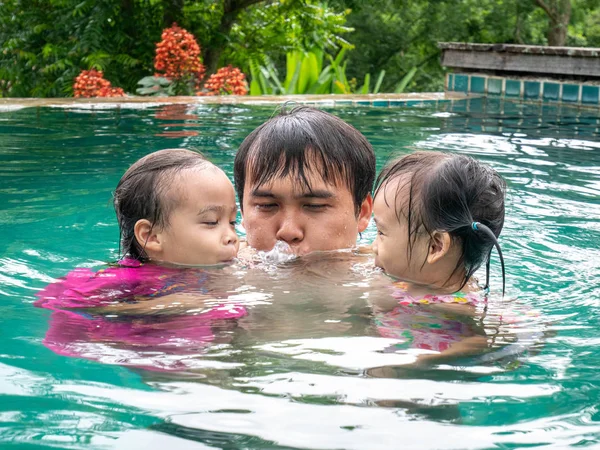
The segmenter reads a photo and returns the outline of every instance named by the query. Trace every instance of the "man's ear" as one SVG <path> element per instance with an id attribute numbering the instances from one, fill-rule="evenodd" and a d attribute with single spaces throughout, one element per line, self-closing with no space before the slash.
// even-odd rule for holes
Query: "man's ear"
<path id="1" fill-rule="evenodd" d="M 429 264 L 433 264 L 438 261 L 443 257 L 449 253 L 452 243 L 452 239 L 449 233 L 444 231 L 434 231 L 431 235 L 428 250 L 427 261 Z"/>
<path id="2" fill-rule="evenodd" d="M 151 257 L 158 254 L 162 251 L 162 241 L 158 232 L 149 220 L 145 219 L 139 219 L 134 226 L 134 235 L 137 242 L 142 249 Z"/>
<path id="3" fill-rule="evenodd" d="M 361 205 L 358 216 L 358 232 L 361 233 L 366 229 L 369 224 L 371 218 L 373 207 L 373 198 L 370 193 L 369 193 Z"/>

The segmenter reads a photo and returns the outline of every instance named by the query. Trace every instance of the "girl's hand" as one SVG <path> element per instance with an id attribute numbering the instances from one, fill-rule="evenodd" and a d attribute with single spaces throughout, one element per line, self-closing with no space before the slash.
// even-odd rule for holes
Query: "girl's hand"
<path id="1" fill-rule="evenodd" d="M 205 307 L 205 302 L 210 300 L 217 301 L 213 297 L 196 293 L 175 293 L 156 298 L 140 297 L 135 297 L 136 303 L 119 302 L 109 305 L 97 308 L 93 308 L 88 311 L 98 314 L 137 315 L 151 315 L 180 314 L 188 312 L 191 310 L 201 309 Z"/>

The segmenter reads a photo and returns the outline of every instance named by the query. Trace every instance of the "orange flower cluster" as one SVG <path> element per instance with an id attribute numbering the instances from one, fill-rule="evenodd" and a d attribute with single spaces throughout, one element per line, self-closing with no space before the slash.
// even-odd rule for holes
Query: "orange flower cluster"
<path id="1" fill-rule="evenodd" d="M 124 89 L 112 87 L 110 81 L 103 79 L 103 72 L 92 69 L 90 70 L 83 70 L 75 79 L 73 88 L 75 97 L 84 97 L 88 98 L 95 97 L 125 97 Z"/>
<path id="2" fill-rule="evenodd" d="M 247 84 L 245 80 L 245 75 L 241 72 L 239 68 L 235 68 L 231 66 L 227 66 L 219 69 L 216 73 L 211 75 L 204 85 L 206 92 L 199 92 L 198 95 L 221 95 L 225 94 L 242 95 L 246 95 L 248 92 Z"/>
<path id="3" fill-rule="evenodd" d="M 197 89 L 205 73 L 205 67 L 200 61 L 201 52 L 200 47 L 192 34 L 175 24 L 171 28 L 165 29 L 162 34 L 162 40 L 156 46 L 155 69 L 160 72 L 157 76 L 163 76 L 167 78 L 179 79 L 185 76 L 192 75 L 194 79 Z"/>

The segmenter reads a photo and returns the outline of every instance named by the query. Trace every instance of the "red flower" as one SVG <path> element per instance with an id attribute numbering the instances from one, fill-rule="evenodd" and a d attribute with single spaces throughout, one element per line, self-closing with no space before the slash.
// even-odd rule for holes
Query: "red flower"
<path id="1" fill-rule="evenodd" d="M 83 70 L 75 79 L 73 87 L 75 97 L 84 97 L 88 98 L 95 97 L 125 97 L 124 89 L 112 87 L 109 81 L 103 78 L 103 72 L 95 69 L 91 69 L 89 70 Z"/>
<path id="2" fill-rule="evenodd" d="M 226 94 L 241 95 L 246 95 L 248 92 L 247 84 L 245 80 L 245 75 L 241 72 L 239 68 L 235 68 L 231 66 L 227 66 L 219 69 L 215 74 L 211 75 L 204 85 L 206 92 L 198 92 L 197 95 L 222 95 Z"/>
<path id="3" fill-rule="evenodd" d="M 155 69 L 159 72 L 155 75 L 178 79 L 191 75 L 197 88 L 199 87 L 205 72 L 205 68 L 200 61 L 200 47 L 192 34 L 184 29 L 177 26 L 177 24 L 173 24 L 171 28 L 165 29 L 162 34 L 162 40 L 156 46 Z"/>

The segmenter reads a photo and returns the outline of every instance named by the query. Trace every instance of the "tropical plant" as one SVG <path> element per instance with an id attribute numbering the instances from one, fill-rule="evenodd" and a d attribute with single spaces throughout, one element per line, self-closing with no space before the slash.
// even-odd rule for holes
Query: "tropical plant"
<path id="1" fill-rule="evenodd" d="M 228 94 L 241 95 L 247 95 L 247 87 L 244 74 L 237 68 L 231 66 L 223 67 L 213 74 L 204 82 L 205 67 L 201 61 L 200 46 L 193 35 L 175 24 L 166 29 L 162 32 L 162 39 L 156 46 L 155 68 L 157 72 L 154 76 L 147 76 L 138 81 L 139 87 L 136 92 L 141 95 L 224 95 Z"/>
<path id="2" fill-rule="evenodd" d="M 166 80 L 170 88 L 164 91 L 178 95 L 191 95 L 195 92 L 200 90 L 202 81 L 205 73 L 205 68 L 200 59 L 201 55 L 200 47 L 193 35 L 175 23 L 171 27 L 163 30 L 161 41 L 156 44 L 156 54 L 154 62 L 154 67 L 157 72 L 155 76 L 156 80 L 148 80 L 148 76 L 137 82 L 143 86 L 136 91 L 141 94 L 155 94 L 159 87 L 167 86 Z"/>
<path id="3" fill-rule="evenodd" d="M 175 84 L 168 78 L 157 76 L 146 76 L 138 81 L 139 88 L 135 89 L 139 95 L 162 96 L 169 96 L 176 95 L 175 90 Z"/>
<path id="4" fill-rule="evenodd" d="M 0 95 L 26 97 L 57 97 L 73 95 L 73 80 L 81 70 L 95 69 L 103 71 L 107 80 L 129 92 L 134 92 L 138 81 L 153 71 L 155 43 L 159 41 L 163 29 L 176 22 L 189 31 L 203 44 L 202 55 L 208 74 L 216 72 L 218 66 L 230 64 L 246 70 L 249 55 L 259 59 L 267 56 L 277 60 L 290 50 L 320 46 L 324 47 L 343 42 L 339 35 L 348 31 L 343 25 L 347 14 L 343 9 L 339 12 L 316 0 L 29 0 L 0 0 Z M 159 82 L 150 85 L 161 87 Z"/>
<path id="5" fill-rule="evenodd" d="M 306 94 L 327 94 L 378 93 L 386 71 L 380 71 L 373 90 L 370 89 L 370 74 L 366 75 L 363 85 L 357 90 L 355 81 L 349 80 L 346 75 L 347 60 L 344 60 L 349 47 L 343 47 L 334 58 L 318 49 L 307 52 L 292 51 L 286 54 L 286 78 L 281 82 L 276 68 L 272 61 L 268 60 L 265 64 L 259 64 L 255 61 L 250 61 L 250 72 L 252 77 L 250 88 L 250 95 L 283 95 Z M 324 66 L 326 59 L 329 63 Z"/>
<path id="6" fill-rule="evenodd" d="M 265 57 L 278 62 L 284 59 L 285 54 L 294 51 L 310 51 L 316 48 L 327 51 L 333 51 L 345 46 L 352 46 L 343 36 L 348 35 L 353 30 L 345 25 L 350 10 L 346 8 L 331 8 L 325 0 L 224 0 L 218 1 L 191 2 L 184 9 L 187 13 L 187 28 L 202 42 L 205 49 L 203 60 L 209 73 L 215 72 L 218 66 L 228 62 L 247 71 L 248 61 L 255 60 L 265 64 Z"/>

